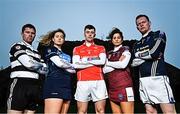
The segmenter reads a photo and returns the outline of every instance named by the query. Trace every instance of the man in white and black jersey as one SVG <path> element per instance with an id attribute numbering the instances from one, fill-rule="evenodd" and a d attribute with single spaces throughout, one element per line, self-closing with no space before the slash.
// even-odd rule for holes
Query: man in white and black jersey
<path id="1" fill-rule="evenodd" d="M 36 28 L 31 24 L 25 24 L 22 28 L 22 34 L 21 32 L 22 40 L 20 42 L 13 44 L 11 48 L 9 53 L 11 65 L 11 72 L 10 77 L 12 80 L 9 87 L 7 105 L 7 112 L 10 114 L 19 113 L 17 114 L 26 113 L 31 113 L 31 114 L 35 113 L 36 108 L 40 99 L 40 89 L 39 74 L 45 74 L 48 72 L 46 64 L 41 60 L 41 57 L 37 51 L 32 47 L 32 43 L 36 35 Z"/>

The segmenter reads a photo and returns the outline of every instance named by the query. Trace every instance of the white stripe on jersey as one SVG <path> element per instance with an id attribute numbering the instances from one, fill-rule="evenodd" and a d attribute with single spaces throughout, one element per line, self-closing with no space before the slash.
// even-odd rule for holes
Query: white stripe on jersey
<path id="1" fill-rule="evenodd" d="M 17 57 L 17 55 L 22 54 L 20 53 L 25 53 L 25 50 L 20 50 L 16 52 L 15 51 L 14 56 Z"/>
<path id="2" fill-rule="evenodd" d="M 16 61 L 11 62 L 11 68 L 18 67 L 16 66 L 21 66 L 22 65 L 18 60 L 14 60 Z"/>
<path id="3" fill-rule="evenodd" d="M 21 78 L 29 78 L 38 79 L 39 78 L 39 74 L 34 72 L 24 71 L 13 71 L 15 72 L 11 72 L 10 77 L 13 78 L 19 77 L 19 78 L 23 77 Z"/>
<path id="4" fill-rule="evenodd" d="M 159 38 L 156 42 L 154 46 L 150 51 L 150 54 L 152 54 L 156 51 L 159 46 L 161 42 L 161 38 Z"/>

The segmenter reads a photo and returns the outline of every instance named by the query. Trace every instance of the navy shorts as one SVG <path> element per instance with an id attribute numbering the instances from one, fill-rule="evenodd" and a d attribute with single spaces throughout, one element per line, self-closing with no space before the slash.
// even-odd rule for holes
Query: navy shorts
<path id="1" fill-rule="evenodd" d="M 72 92 L 71 85 L 71 81 L 67 80 L 69 81 L 65 80 L 67 81 L 61 79 L 48 77 L 47 78 L 44 84 L 43 94 L 43 98 L 45 99 L 50 98 L 58 98 L 66 100 L 71 100 L 72 98 Z"/>

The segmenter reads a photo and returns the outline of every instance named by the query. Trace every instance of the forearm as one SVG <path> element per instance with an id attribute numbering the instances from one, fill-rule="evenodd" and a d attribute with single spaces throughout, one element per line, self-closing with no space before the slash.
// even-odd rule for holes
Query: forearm
<path id="1" fill-rule="evenodd" d="M 92 64 L 86 62 L 88 61 L 84 59 L 82 59 L 81 60 L 79 55 L 75 55 L 72 57 L 73 61 L 73 67 L 76 69 L 82 69 L 87 68 L 93 66 Z"/>
<path id="2" fill-rule="evenodd" d="M 135 57 L 143 59 L 152 59 L 151 55 L 149 50 L 145 50 L 147 51 L 139 51 L 135 53 Z"/>
<path id="3" fill-rule="evenodd" d="M 138 58 L 134 58 L 136 59 L 133 59 L 131 66 L 134 67 L 138 66 L 145 62 L 145 60 Z"/>
<path id="4" fill-rule="evenodd" d="M 130 60 L 131 56 L 130 52 L 123 52 L 123 53 L 119 60 L 117 61 L 107 61 L 106 65 L 109 66 L 110 66 L 117 69 L 122 69 L 126 68 Z"/>
<path id="5" fill-rule="evenodd" d="M 23 55 L 22 55 L 18 57 L 18 62 L 19 60 L 21 64 L 27 68 L 31 70 L 36 70 L 42 67 L 43 67 L 43 63 L 39 62 L 35 60 L 29 56 L 25 54 Z"/>
<path id="6" fill-rule="evenodd" d="M 68 68 L 64 70 L 68 71 L 66 72 L 72 73 L 76 73 L 76 70 L 72 68 Z"/>
<path id="7" fill-rule="evenodd" d="M 73 64 L 73 67 L 76 69 L 82 69 L 87 68 L 95 65 L 92 65 L 94 64 L 80 62 L 77 62 Z"/>
<path id="8" fill-rule="evenodd" d="M 90 63 L 94 65 L 104 65 L 106 60 L 106 54 L 105 53 L 101 53 L 98 58 L 99 59 L 92 59 L 88 61 Z"/>
<path id="9" fill-rule="evenodd" d="M 104 75 L 106 73 L 112 72 L 114 69 L 115 71 L 115 69 L 109 66 L 104 65 L 106 66 L 103 67 L 103 71 Z"/>
<path id="10" fill-rule="evenodd" d="M 71 63 L 67 62 L 59 57 L 60 56 L 52 56 L 50 59 L 54 64 L 60 68 L 68 68 L 72 67 Z"/>

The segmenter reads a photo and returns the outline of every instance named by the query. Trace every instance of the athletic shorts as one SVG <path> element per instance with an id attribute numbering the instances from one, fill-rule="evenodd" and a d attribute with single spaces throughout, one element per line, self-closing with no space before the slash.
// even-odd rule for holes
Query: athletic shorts
<path id="1" fill-rule="evenodd" d="M 83 102 L 87 102 L 91 100 L 94 102 L 108 98 L 108 97 L 105 81 L 103 80 L 98 80 L 94 81 L 79 81 L 77 82 L 77 86 L 75 96 L 75 100 Z"/>
<path id="2" fill-rule="evenodd" d="M 123 102 L 134 101 L 134 95 L 133 88 L 131 87 L 123 87 L 113 90 L 109 90 L 109 99 L 114 102 Z"/>
<path id="3" fill-rule="evenodd" d="M 140 83 L 139 87 L 140 97 L 143 103 L 153 104 L 168 103 L 175 103 L 175 101 L 173 95 L 172 90 L 169 83 L 169 78 L 166 76 L 154 76 L 149 77 L 146 77 L 140 78 Z"/>
<path id="4" fill-rule="evenodd" d="M 39 81 L 37 79 L 23 78 L 14 78 L 9 88 L 8 95 L 9 95 L 7 101 L 7 109 L 10 110 L 19 110 L 17 111 L 32 110 L 32 111 L 36 110 L 37 106 L 41 99 L 40 94 L 41 96 L 41 86 L 39 85 Z"/>
<path id="5" fill-rule="evenodd" d="M 57 79 L 59 78 L 52 79 L 54 78 L 49 78 L 45 81 L 44 85 L 43 94 L 43 99 L 52 98 L 57 98 L 67 100 L 71 100 L 72 98 L 72 88 L 70 83 L 72 82 L 67 82 L 67 80 Z"/>

